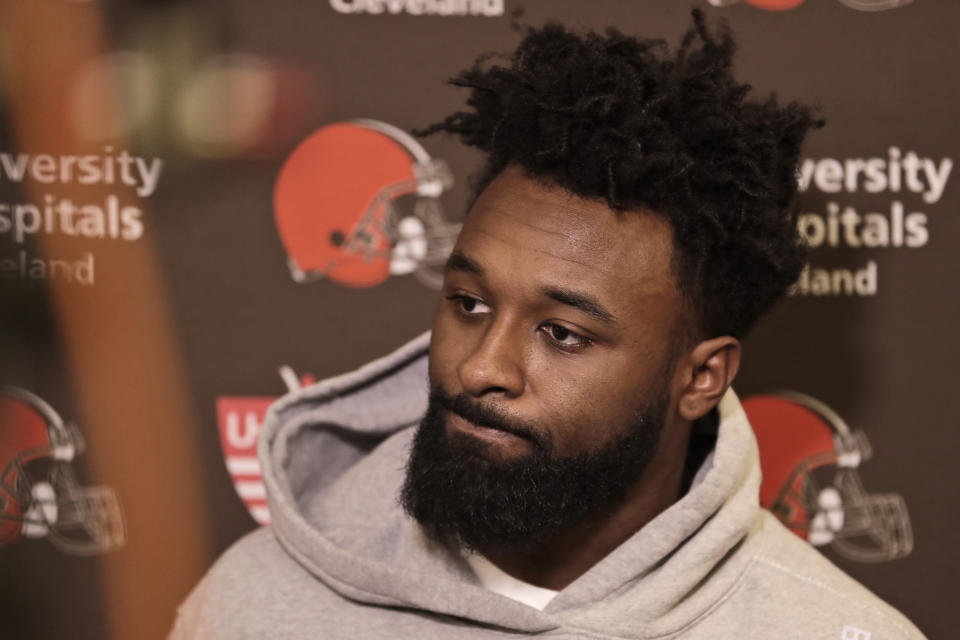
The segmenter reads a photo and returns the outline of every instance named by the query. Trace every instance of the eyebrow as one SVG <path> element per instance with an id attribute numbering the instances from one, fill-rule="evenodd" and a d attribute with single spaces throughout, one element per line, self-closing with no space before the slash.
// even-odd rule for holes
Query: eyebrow
<path id="1" fill-rule="evenodd" d="M 540 291 L 544 295 L 556 301 L 576 308 L 593 317 L 598 320 L 612 324 L 616 322 L 615 316 L 609 311 L 595 298 L 588 294 L 567 289 L 555 287 L 543 287 Z"/>
<path id="2" fill-rule="evenodd" d="M 444 268 L 445 271 L 458 271 L 471 273 L 483 276 L 484 270 L 481 265 L 458 250 L 450 254 Z"/>
<path id="3" fill-rule="evenodd" d="M 611 324 L 616 323 L 616 317 L 609 311 L 594 297 L 586 293 L 564 288 L 552 286 L 547 286 L 540 289 L 541 294 L 560 303 L 574 307 L 600 321 Z M 450 255 L 445 265 L 445 271 L 458 271 L 483 276 L 485 272 L 484 268 L 477 262 L 462 252 L 457 250 Z"/>

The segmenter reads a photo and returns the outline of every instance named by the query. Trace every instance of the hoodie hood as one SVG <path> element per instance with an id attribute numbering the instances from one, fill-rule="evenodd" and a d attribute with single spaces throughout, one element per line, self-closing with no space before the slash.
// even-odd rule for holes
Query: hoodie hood
<path id="1" fill-rule="evenodd" d="M 430 335 L 426 332 L 389 355 L 357 370 L 293 392 L 274 404 L 267 414 L 260 437 L 259 454 L 274 533 L 285 550 L 310 573 L 344 597 L 364 603 L 417 609 L 518 632 L 535 633 L 561 628 L 632 638 L 666 635 L 679 631 L 705 614 L 736 585 L 755 555 L 762 519 L 757 497 L 761 470 L 754 436 L 736 395 L 730 390 L 719 405 L 720 418 L 715 449 L 702 465 L 688 493 L 562 591 L 542 612 L 484 589 L 461 558 L 432 543 L 398 505 L 413 429 L 427 409 L 427 357 Z"/>

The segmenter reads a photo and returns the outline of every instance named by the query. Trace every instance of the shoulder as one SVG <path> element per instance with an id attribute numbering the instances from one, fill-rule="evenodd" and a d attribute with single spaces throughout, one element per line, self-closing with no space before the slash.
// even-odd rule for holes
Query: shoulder
<path id="1" fill-rule="evenodd" d="M 907 618 L 839 569 L 813 547 L 789 531 L 770 512 L 763 512 L 761 543 L 750 570 L 746 573 L 732 600 L 748 607 L 744 614 L 776 620 L 779 627 L 793 629 L 800 637 L 836 640 L 923 640 L 924 636 Z"/>
<path id="2" fill-rule="evenodd" d="M 184 640 L 190 638 L 210 638 L 269 637 L 269 628 L 259 629 L 264 620 L 262 613 L 267 606 L 273 607 L 284 599 L 285 594 L 307 580 L 316 589 L 315 581 L 309 579 L 306 571 L 289 556 L 280 545 L 269 527 L 263 527 L 248 534 L 235 543 L 216 561 L 178 609 L 170 640 Z"/>

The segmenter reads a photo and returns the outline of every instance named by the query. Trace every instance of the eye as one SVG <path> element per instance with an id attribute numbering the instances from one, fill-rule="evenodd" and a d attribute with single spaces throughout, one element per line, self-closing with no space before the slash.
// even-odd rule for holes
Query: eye
<path id="1" fill-rule="evenodd" d="M 541 328 L 551 341 L 561 348 L 568 350 L 577 350 L 585 348 L 592 344 L 592 340 L 560 325 L 554 324 L 545 324 Z"/>
<path id="2" fill-rule="evenodd" d="M 488 305 L 479 299 L 465 294 L 449 295 L 447 299 L 453 302 L 458 311 L 466 315 L 479 315 L 489 313 L 492 311 Z"/>

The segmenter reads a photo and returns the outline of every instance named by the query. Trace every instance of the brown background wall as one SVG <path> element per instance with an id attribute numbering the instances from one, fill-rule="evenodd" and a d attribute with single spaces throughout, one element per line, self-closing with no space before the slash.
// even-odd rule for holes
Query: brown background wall
<path id="1" fill-rule="evenodd" d="M 517 1 L 473 3 L 494 16 L 339 13 L 333 7 L 364 7 L 361 1 L 66 2 L 62 0 L 0 1 L 0 151 L 14 164 L 17 154 L 116 156 L 122 151 L 163 165 L 153 193 L 120 184 L 80 184 L 39 173 L 19 180 L 0 162 L 0 243 L 0 382 L 32 390 L 80 427 L 88 452 L 73 463 L 84 483 L 114 487 L 126 515 L 126 543 L 119 551 L 87 557 L 64 554 L 44 540 L 20 540 L 0 549 L 0 600 L 5 638 L 160 638 L 170 626 L 176 605 L 219 553 L 256 524 L 237 495 L 223 461 L 216 410 L 218 397 L 281 395 L 280 365 L 321 378 L 348 370 L 387 352 L 429 326 L 436 292 L 411 275 L 392 277 L 374 288 L 353 289 L 325 279 L 295 283 L 274 223 L 273 188 L 280 166 L 299 141 L 324 124 L 360 117 L 385 121 L 406 130 L 430 123 L 462 105 L 463 94 L 440 83 L 485 51 L 510 50 L 518 40 L 508 18 Z M 908 183 L 873 194 L 838 183 L 830 160 L 889 158 L 891 146 L 944 167 L 960 150 L 956 83 L 958 3 L 922 0 L 880 11 L 861 11 L 842 0 L 808 0 L 787 11 L 762 10 L 746 1 L 719 8 L 703 2 L 525 0 L 526 22 L 539 25 L 545 19 L 679 40 L 692 3 L 729 22 L 741 43 L 737 73 L 761 92 L 818 103 L 830 124 L 811 138 L 803 157 L 821 163 L 800 203 L 813 232 L 835 206 L 891 216 L 899 204 L 926 233 L 909 235 L 918 246 L 859 247 L 856 239 L 814 249 L 811 269 L 877 269 L 875 282 L 862 275 L 868 295 L 799 293 L 782 303 L 746 342 L 746 363 L 736 386 L 741 395 L 792 388 L 820 398 L 871 439 L 875 456 L 859 470 L 868 492 L 901 494 L 909 509 L 916 545 L 906 558 L 871 564 L 854 562 L 824 548 L 833 561 L 912 618 L 930 638 L 950 638 L 960 554 L 954 544 L 960 476 L 954 453 L 960 444 L 955 367 L 960 351 L 955 330 L 959 193 L 950 173 L 941 195 L 912 192 Z M 109 204 L 138 208 L 143 233 L 128 229 L 130 238 L 87 238 L 44 227 L 16 239 L 11 210 L 15 204 Z M 476 156 L 448 139 L 429 138 L 422 145 L 451 166 L 456 184 L 440 198 L 449 220 L 461 220 Z M 68 260 L 72 276 L 22 269 L 32 261 Z"/>

